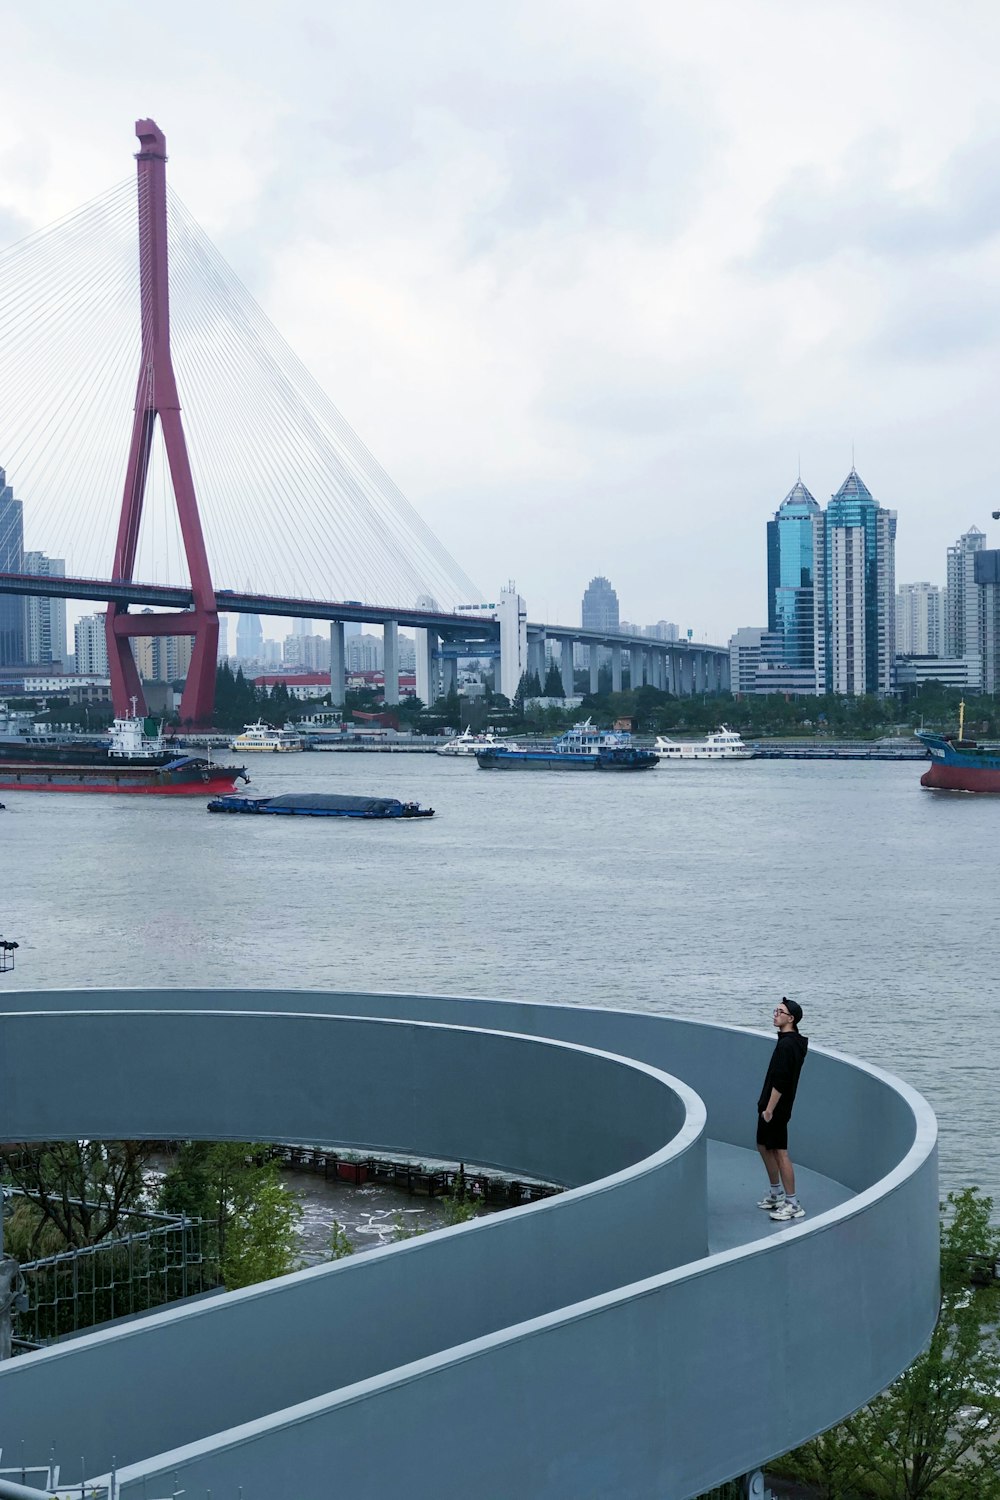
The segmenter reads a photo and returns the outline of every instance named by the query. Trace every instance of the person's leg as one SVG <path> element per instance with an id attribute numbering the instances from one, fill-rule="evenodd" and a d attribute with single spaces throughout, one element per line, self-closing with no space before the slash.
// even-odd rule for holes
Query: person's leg
<path id="1" fill-rule="evenodd" d="M 776 1154 L 773 1150 L 762 1144 L 758 1143 L 758 1150 L 768 1175 L 769 1184 L 774 1185 L 779 1181 L 779 1167 Z"/>
<path id="2" fill-rule="evenodd" d="M 774 1158 L 776 1170 L 779 1177 L 787 1198 L 794 1198 L 796 1193 L 794 1167 L 789 1155 L 787 1149 L 779 1149 L 770 1153 Z"/>
<path id="3" fill-rule="evenodd" d="M 768 1193 L 760 1201 L 758 1206 L 764 1208 L 779 1204 L 783 1195 L 780 1181 L 778 1160 L 775 1151 L 758 1140 L 757 1147 L 768 1175 Z"/>

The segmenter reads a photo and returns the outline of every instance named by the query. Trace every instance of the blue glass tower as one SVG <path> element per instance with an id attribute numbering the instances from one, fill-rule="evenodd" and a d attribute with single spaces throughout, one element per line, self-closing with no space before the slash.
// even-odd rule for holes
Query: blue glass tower
<path id="1" fill-rule="evenodd" d="M 22 503 L 14 497 L 11 486 L 7 484 L 4 470 L 0 467 L 0 572 L 22 572 L 24 560 Z M 0 666 L 21 665 L 25 660 L 25 601 L 20 595 L 0 595 Z"/>
<path id="2" fill-rule="evenodd" d="M 768 598 L 768 631 L 772 639 L 770 650 L 779 652 L 781 661 L 785 666 L 809 670 L 813 668 L 815 659 L 814 596 L 816 577 L 815 539 L 815 518 L 821 514 L 821 507 L 799 478 L 767 525 Z"/>

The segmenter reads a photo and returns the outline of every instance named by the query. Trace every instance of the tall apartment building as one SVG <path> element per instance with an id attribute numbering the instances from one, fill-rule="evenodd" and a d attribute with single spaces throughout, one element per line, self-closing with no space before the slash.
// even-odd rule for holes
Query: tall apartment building
<path id="1" fill-rule="evenodd" d="M 284 639 L 283 660 L 286 666 L 299 667 L 308 672 L 329 671 L 331 655 L 329 636 L 302 633 L 297 631 Z"/>
<path id="2" fill-rule="evenodd" d="M 345 666 L 348 673 L 371 672 L 383 670 L 383 638 L 363 633 L 345 639 Z"/>
<path id="3" fill-rule="evenodd" d="M 943 655 L 942 610 L 944 591 L 936 584 L 922 583 L 898 585 L 896 602 L 896 654 L 902 656 L 939 657 Z"/>
<path id="4" fill-rule="evenodd" d="M 189 636 L 165 637 L 133 637 L 132 646 L 137 668 L 141 679 L 153 682 L 169 682 L 185 679 L 190 665 L 195 637 Z M 153 610 L 145 609 L 142 613 L 153 614 Z"/>
<path id="5" fill-rule="evenodd" d="M 985 692 L 993 694 L 1000 693 L 1000 549 L 976 549 L 974 575 L 980 598 L 982 633 L 982 687 Z"/>
<path id="6" fill-rule="evenodd" d="M 897 514 L 880 506 L 853 467 L 838 491 L 832 496 L 824 516 L 822 553 L 826 691 L 847 696 L 888 693 L 892 689 L 895 646 L 895 579 L 894 556 Z"/>
<path id="7" fill-rule="evenodd" d="M 0 571 L 23 572 L 23 504 L 14 497 L 12 488 L 6 481 L 5 471 L 0 467 Z M 0 666 L 19 666 L 25 663 L 25 599 L 20 595 L 0 594 Z"/>
<path id="8" fill-rule="evenodd" d="M 58 666 L 65 669 L 67 652 L 67 620 L 65 599 L 30 595 L 25 601 L 25 662 L 31 665 Z M 65 577 L 65 563 L 63 559 L 49 558 L 44 552 L 28 551 L 24 553 L 23 571 L 45 577 Z"/>
<path id="9" fill-rule="evenodd" d="M 590 582 L 583 596 L 581 610 L 581 625 L 583 629 L 610 633 L 619 631 L 619 603 L 617 594 L 606 577 L 597 575 Z"/>
<path id="10" fill-rule="evenodd" d="M 106 614 L 102 612 L 78 620 L 74 625 L 76 669 L 78 676 L 90 676 L 107 677 L 109 673 L 106 636 Z"/>
<path id="11" fill-rule="evenodd" d="M 976 581 L 976 557 L 984 550 L 986 538 L 983 532 L 973 525 L 947 552 L 947 594 L 944 623 L 944 656 L 965 659 L 968 664 L 968 685 L 972 688 L 982 687 L 982 639 L 984 627 L 984 601 Z"/>

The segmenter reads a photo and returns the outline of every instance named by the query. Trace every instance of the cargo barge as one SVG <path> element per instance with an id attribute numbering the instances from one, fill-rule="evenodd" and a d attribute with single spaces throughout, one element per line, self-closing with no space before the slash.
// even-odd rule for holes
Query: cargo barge
<path id="1" fill-rule="evenodd" d="M 434 815 L 434 809 L 421 807 L 417 802 L 403 802 L 395 798 L 371 797 L 315 793 L 296 793 L 269 797 L 251 797 L 240 795 L 223 796 L 208 803 L 207 810 L 212 813 L 322 817 L 344 817 L 370 819 L 402 819 L 427 818 Z"/>
<path id="2" fill-rule="evenodd" d="M 180 754 L 166 745 L 159 721 L 134 715 L 115 719 L 105 744 L 38 734 L 0 738 L 0 790 L 190 796 L 218 795 L 233 792 L 238 780 L 249 781 L 244 767 L 218 765 L 203 756 Z"/>

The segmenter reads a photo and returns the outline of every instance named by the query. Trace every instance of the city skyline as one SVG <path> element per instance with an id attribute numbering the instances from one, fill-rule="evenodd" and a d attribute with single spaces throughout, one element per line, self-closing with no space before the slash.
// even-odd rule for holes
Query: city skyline
<path id="1" fill-rule="evenodd" d="M 669 618 L 716 642 L 753 614 L 760 587 L 746 560 L 764 561 L 758 521 L 800 472 L 814 494 L 830 493 L 852 455 L 883 504 L 899 512 L 899 578 L 936 578 L 940 539 L 989 522 L 968 498 L 998 489 L 990 392 L 1000 340 L 996 286 L 1000 222 L 989 188 L 1000 151 L 1000 111 L 989 62 L 1000 40 L 1000 14 L 974 3 L 955 18 L 890 2 L 873 29 L 866 7 L 848 0 L 834 12 L 729 3 L 675 17 L 630 3 L 608 15 L 555 2 L 542 15 L 516 2 L 502 17 L 435 3 L 435 26 L 406 11 L 336 13 L 296 0 L 279 21 L 223 3 L 207 12 L 181 0 L 167 19 L 21 11 L 8 27 L 0 243 L 10 244 L 127 175 L 136 114 L 153 114 L 169 136 L 173 186 L 415 508 L 485 592 L 512 575 L 537 620 L 572 620 L 582 580 L 606 571 L 630 619 Z M 808 60 L 810 109 L 795 107 L 795 82 Z M 43 537 L 29 537 L 30 547 L 73 558 Z M 852 110 L 841 108 L 844 77 L 852 78 Z"/>

